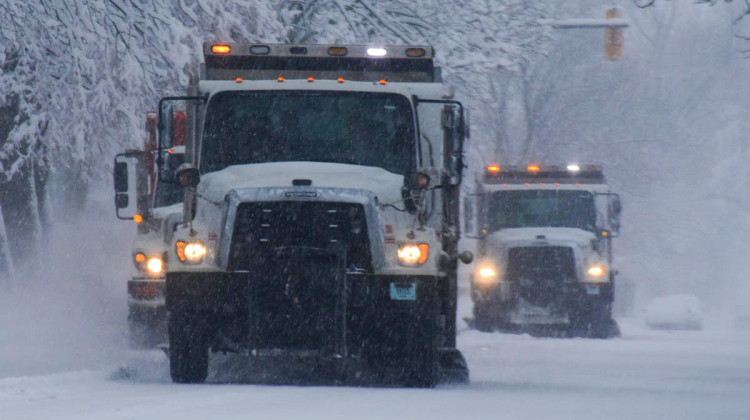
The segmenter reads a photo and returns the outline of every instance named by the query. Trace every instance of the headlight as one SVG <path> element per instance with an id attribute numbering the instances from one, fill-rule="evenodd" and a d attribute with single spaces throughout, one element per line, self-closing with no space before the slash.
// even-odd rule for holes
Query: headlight
<path id="1" fill-rule="evenodd" d="M 477 270 L 475 279 L 475 283 L 481 287 L 487 287 L 495 284 L 499 281 L 497 270 L 493 266 L 487 265 L 481 265 L 479 269 Z"/>
<path id="2" fill-rule="evenodd" d="M 176 241 L 176 252 L 178 259 L 182 262 L 190 264 L 200 264 L 203 260 L 206 253 L 206 248 L 202 241 L 193 241 L 189 242 L 181 241 Z"/>
<path id="3" fill-rule="evenodd" d="M 163 262 L 161 258 L 157 257 L 152 257 L 147 261 L 146 265 L 146 269 L 153 274 L 159 274 L 162 272 L 163 268 Z"/>
<path id="4" fill-rule="evenodd" d="M 397 253 L 400 264 L 406 266 L 415 266 L 424 264 L 428 258 L 429 246 L 430 245 L 422 243 L 423 244 L 403 244 L 398 248 Z"/>
<path id="5" fill-rule="evenodd" d="M 596 278 L 598 279 L 604 277 L 606 274 L 606 270 L 605 266 L 601 265 L 593 265 L 588 268 L 587 272 L 590 277 Z"/>

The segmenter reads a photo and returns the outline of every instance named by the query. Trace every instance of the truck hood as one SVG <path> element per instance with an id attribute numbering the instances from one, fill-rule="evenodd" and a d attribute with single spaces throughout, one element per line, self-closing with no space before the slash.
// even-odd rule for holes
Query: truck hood
<path id="1" fill-rule="evenodd" d="M 489 234 L 487 238 L 488 242 L 496 246 L 509 248 L 519 246 L 527 246 L 540 244 L 558 246 L 568 246 L 582 248 L 589 246 L 596 237 L 594 233 L 580 229 L 572 228 L 532 227 L 528 228 L 506 228 Z"/>
<path id="2" fill-rule="evenodd" d="M 213 202 L 221 202 L 229 191 L 242 188 L 283 187 L 292 187 L 292 181 L 296 179 L 304 179 L 313 181 L 309 188 L 344 188 L 368 190 L 373 192 L 380 202 L 391 203 L 401 200 L 401 190 L 404 180 L 403 176 L 389 172 L 381 168 L 356 165 L 318 162 L 273 162 L 231 166 L 219 171 L 203 175 L 197 189 L 198 194 Z"/>

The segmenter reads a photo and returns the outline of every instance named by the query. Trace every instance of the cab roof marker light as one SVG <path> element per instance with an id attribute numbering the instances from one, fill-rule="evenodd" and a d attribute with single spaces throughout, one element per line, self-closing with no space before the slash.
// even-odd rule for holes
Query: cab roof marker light
<path id="1" fill-rule="evenodd" d="M 531 164 L 530 166 L 529 164 L 527 168 L 529 172 L 538 172 L 540 171 L 540 167 L 537 165 Z"/>
<path id="2" fill-rule="evenodd" d="M 270 53 L 270 47 L 265 45 L 254 45 L 250 47 L 250 53 L 256 55 L 266 55 Z"/>
<path id="3" fill-rule="evenodd" d="M 284 80 L 284 77 L 278 77 L 278 82 L 284 82 L 285 78 Z"/>
<path id="4" fill-rule="evenodd" d="M 333 56 L 346 56 L 348 53 L 348 49 L 345 47 L 329 47 L 327 53 L 328 51 L 328 55 Z"/>
<path id="5" fill-rule="evenodd" d="M 216 44 L 212 46 L 211 51 L 215 54 L 228 54 L 231 52 L 231 48 L 229 45 L 223 44 Z"/>
<path id="6" fill-rule="evenodd" d="M 385 79 L 381 79 L 379 82 L 380 85 L 386 85 L 387 81 Z"/>
<path id="7" fill-rule="evenodd" d="M 315 79 L 312 77 L 308 77 L 307 80 L 309 82 L 314 82 Z"/>
<path id="8" fill-rule="evenodd" d="M 487 168 L 487 172 L 491 174 L 496 174 L 500 172 L 501 168 L 499 165 L 488 165 Z"/>
<path id="9" fill-rule="evenodd" d="M 340 77 L 337 79 L 338 83 L 344 83 L 345 79 L 344 81 L 344 78 Z"/>
<path id="10" fill-rule="evenodd" d="M 372 47 L 367 49 L 367 55 L 373 57 L 381 57 L 386 56 L 387 52 L 388 51 L 384 48 L 380 47 Z"/>
<path id="11" fill-rule="evenodd" d="M 406 49 L 405 53 L 407 57 L 423 57 L 426 55 L 426 51 L 422 48 L 410 48 Z"/>
<path id="12" fill-rule="evenodd" d="M 237 78 L 236 79 L 236 83 L 242 83 L 243 79 L 239 77 Z"/>

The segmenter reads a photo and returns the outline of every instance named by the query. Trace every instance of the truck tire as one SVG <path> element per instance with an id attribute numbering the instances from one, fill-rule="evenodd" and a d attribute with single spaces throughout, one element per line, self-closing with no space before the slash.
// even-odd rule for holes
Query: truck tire
<path id="1" fill-rule="evenodd" d="M 491 310 L 488 305 L 479 303 L 475 303 L 473 310 L 474 319 L 473 326 L 477 331 L 490 333 L 494 331 L 497 327 L 495 317 L 491 315 Z"/>
<path id="2" fill-rule="evenodd" d="M 170 374 L 174 383 L 204 383 L 208 373 L 208 362 L 209 362 L 206 320 L 196 315 L 187 313 L 176 312 L 171 314 L 169 321 L 169 350 Z"/>
<path id="3" fill-rule="evenodd" d="M 438 363 L 437 330 L 434 319 L 430 322 L 425 322 L 421 332 L 412 336 L 411 345 L 407 348 L 402 360 L 404 364 L 403 377 L 403 382 L 406 387 L 425 388 L 432 388 L 437 384 L 438 376 Z"/>
<path id="4" fill-rule="evenodd" d="M 588 338 L 607 339 L 619 336 L 619 327 L 612 317 L 611 310 L 611 305 L 603 305 L 598 307 L 593 308 L 586 313 L 576 316 L 572 326 L 575 332 L 573 335 L 581 335 Z"/>

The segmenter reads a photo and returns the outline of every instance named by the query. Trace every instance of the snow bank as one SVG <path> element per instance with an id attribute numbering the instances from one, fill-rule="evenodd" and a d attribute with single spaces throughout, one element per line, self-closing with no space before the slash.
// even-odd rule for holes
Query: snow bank
<path id="1" fill-rule="evenodd" d="M 653 299 L 647 308 L 644 320 L 646 325 L 653 329 L 695 330 L 700 330 L 702 327 L 702 318 L 703 314 L 701 301 L 695 296 L 682 294 Z"/>

